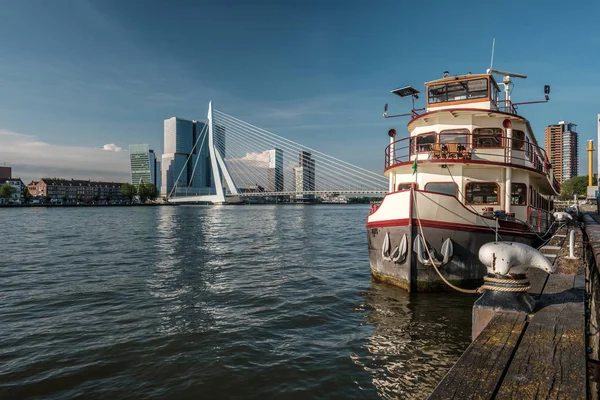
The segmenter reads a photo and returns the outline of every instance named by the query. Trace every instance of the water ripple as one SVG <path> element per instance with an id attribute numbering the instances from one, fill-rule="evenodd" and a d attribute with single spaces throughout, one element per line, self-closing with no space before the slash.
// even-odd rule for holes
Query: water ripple
<path id="1" fill-rule="evenodd" d="M 448 295 L 410 295 L 370 281 L 364 223 L 369 206 L 263 206 L 217 207 L 185 206 L 142 208 L 0 209 L 0 223 L 10 223 L 12 234 L 2 238 L 8 250 L 0 262 L 0 398 L 68 399 L 73 398 L 247 398 L 251 399 L 290 398 L 424 398 L 469 343 L 471 298 Z"/>

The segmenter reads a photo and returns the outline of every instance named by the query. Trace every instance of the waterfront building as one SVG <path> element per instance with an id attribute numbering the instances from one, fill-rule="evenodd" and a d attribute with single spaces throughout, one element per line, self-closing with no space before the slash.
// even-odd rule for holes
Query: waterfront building
<path id="1" fill-rule="evenodd" d="M 164 121 L 164 153 L 162 157 L 162 172 L 160 193 L 163 197 L 169 195 L 176 186 L 176 194 L 197 195 L 204 195 L 214 191 L 214 187 L 208 142 L 208 130 L 203 122 L 172 117 Z M 225 141 L 225 127 L 215 126 L 215 143 L 224 157 Z"/>
<path id="2" fill-rule="evenodd" d="M 282 192 L 284 189 L 283 160 L 283 150 L 276 148 L 269 151 L 269 164 L 267 174 L 267 191 L 272 192 Z"/>
<path id="3" fill-rule="evenodd" d="M 0 179 L 2 178 L 7 179 L 12 177 L 12 168 L 10 167 L 2 166 L 4 167 L 0 167 Z"/>
<path id="4" fill-rule="evenodd" d="M 157 189 L 161 186 L 160 182 L 161 178 L 160 167 L 161 163 L 157 159 L 153 150 L 149 148 L 149 144 L 135 144 L 129 146 L 131 175 L 131 183 L 137 187 L 138 186 L 143 183 L 152 183 Z"/>
<path id="5" fill-rule="evenodd" d="M 0 186 L 7 184 L 11 186 L 15 189 L 15 192 L 10 199 L 0 198 L 0 203 L 15 203 L 19 204 L 23 203 L 24 199 L 24 188 L 25 186 L 21 179 L 19 178 L 12 177 L 12 168 L 4 166 L 5 167 L 0 167 Z"/>
<path id="6" fill-rule="evenodd" d="M 2 198 L 0 201 L 3 202 L 14 203 L 19 204 L 23 203 L 24 199 L 24 186 L 25 186 L 20 178 L 15 178 L 9 177 L 7 178 L 0 178 L 0 186 L 7 184 L 11 186 L 15 189 L 15 193 L 13 194 L 11 198 L 7 199 Z"/>
<path id="7" fill-rule="evenodd" d="M 104 201 L 117 202 L 126 201 L 126 199 L 121 190 L 123 183 L 111 182 L 105 182 L 85 180 L 73 180 L 49 178 L 43 178 L 39 181 L 32 181 L 28 186 L 31 194 L 35 196 L 42 196 L 50 199 L 51 202 L 58 203 L 72 204 L 79 203 L 106 202 Z"/>
<path id="8" fill-rule="evenodd" d="M 578 135 L 575 129 L 577 125 L 566 121 L 560 121 L 555 125 L 550 125 L 545 128 L 545 150 L 553 167 L 554 175 L 557 180 L 561 184 L 570 179 L 578 175 Z"/>
<path id="9" fill-rule="evenodd" d="M 304 151 L 299 151 L 299 167 L 294 168 L 295 174 L 295 190 L 298 194 L 296 196 L 296 201 L 307 202 L 311 202 L 315 200 L 315 196 L 314 193 L 306 194 L 302 192 L 313 192 L 316 190 L 315 171 L 315 161 L 310 152 Z"/>
<path id="10" fill-rule="evenodd" d="M 27 185 L 29 193 L 34 197 L 41 196 L 42 196 L 39 192 L 39 181 L 32 181 Z"/>

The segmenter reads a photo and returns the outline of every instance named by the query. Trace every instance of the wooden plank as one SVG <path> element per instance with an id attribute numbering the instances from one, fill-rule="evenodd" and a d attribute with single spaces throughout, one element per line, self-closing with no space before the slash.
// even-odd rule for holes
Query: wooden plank
<path id="1" fill-rule="evenodd" d="M 553 246 L 547 245 L 542 247 L 539 249 L 541 253 L 542 252 L 545 250 L 553 251 L 558 250 L 559 250 L 563 247 L 559 246 Z"/>
<path id="2" fill-rule="evenodd" d="M 551 275 L 548 280 L 538 304 L 538 310 L 529 323 L 497 394 L 497 399 L 585 399 L 586 393 L 584 303 L 584 289 L 574 287 L 575 276 Z"/>
<path id="3" fill-rule="evenodd" d="M 549 275 L 541 269 L 535 268 L 530 268 L 527 272 L 527 276 L 530 281 L 531 290 L 529 290 L 529 294 L 535 299 L 538 299 Z"/>
<path id="4" fill-rule="evenodd" d="M 579 291 L 574 291 L 575 275 L 563 275 L 551 274 L 548 278 L 542 294 L 539 298 L 536 309 L 540 310 L 549 305 L 574 301 L 579 301 L 583 301 L 583 297 L 579 300 L 577 296 L 581 294 Z"/>
<path id="5" fill-rule="evenodd" d="M 475 340 L 467 349 L 430 396 L 429 399 L 491 399 L 513 353 L 526 324 L 526 313 L 499 312 Z"/>

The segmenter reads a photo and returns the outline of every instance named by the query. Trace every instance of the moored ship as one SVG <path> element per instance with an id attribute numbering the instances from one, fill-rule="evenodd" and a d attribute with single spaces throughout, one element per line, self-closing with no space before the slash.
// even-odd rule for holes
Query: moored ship
<path id="1" fill-rule="evenodd" d="M 419 91 L 409 86 L 391 91 L 401 97 L 412 97 L 413 107 L 409 114 L 387 115 L 387 104 L 385 118 L 411 116 L 407 126 L 409 135 L 399 139 L 395 129 L 389 129 L 390 143 L 385 150 L 385 175 L 389 180 L 389 190 L 380 204 L 373 205 L 367 220 L 368 241 L 371 271 L 375 278 L 413 292 L 443 290 L 447 288 L 440 275 L 453 284 L 467 287 L 478 285 L 487 271 L 478 259 L 478 251 L 483 244 L 496 240 L 521 242 L 536 247 L 554 230 L 552 196 L 558 194 L 560 188 L 544 149 L 538 145 L 529 121 L 517 112 L 518 105 L 547 102 L 550 88 L 545 86 L 545 100 L 520 103 L 511 102 L 512 77 L 525 78 L 524 75 L 488 70 L 486 74 L 473 74 L 450 76 L 445 71 L 443 79 L 426 82 L 426 108 L 414 109 L 414 100 L 418 98 Z M 494 74 L 503 76 L 504 100 Z"/>

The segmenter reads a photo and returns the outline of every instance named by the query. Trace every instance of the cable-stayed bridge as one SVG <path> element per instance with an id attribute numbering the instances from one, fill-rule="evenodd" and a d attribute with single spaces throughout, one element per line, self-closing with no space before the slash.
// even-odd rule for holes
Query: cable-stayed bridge
<path id="1" fill-rule="evenodd" d="M 215 109 L 209 104 L 207 122 L 197 135 L 191 153 L 175 179 L 173 185 L 168 191 L 167 197 L 170 202 L 207 202 L 218 203 L 237 202 L 246 197 L 259 197 L 300 202 L 310 202 L 320 195 L 380 195 L 387 192 L 388 181 L 383 175 L 351 164 L 258 127 Z M 198 188 L 193 179 L 201 170 L 206 171 L 203 188 Z"/>

